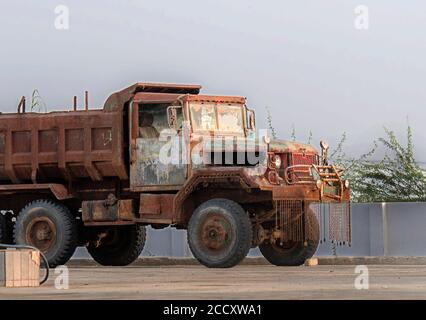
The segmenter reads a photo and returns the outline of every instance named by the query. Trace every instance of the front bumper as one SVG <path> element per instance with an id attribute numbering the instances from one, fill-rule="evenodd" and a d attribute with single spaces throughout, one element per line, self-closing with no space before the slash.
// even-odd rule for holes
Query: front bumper
<path id="1" fill-rule="evenodd" d="M 303 200 L 311 202 L 350 202 L 350 189 L 337 187 L 332 187 L 336 192 L 325 192 L 324 187 L 320 189 L 315 185 L 283 185 L 281 186 L 274 186 L 272 189 L 272 194 L 273 200 Z"/>
<path id="2" fill-rule="evenodd" d="M 290 199 L 301 199 L 309 201 L 328 202 L 348 202 L 350 199 L 350 190 L 346 187 L 347 183 L 342 178 L 342 170 L 332 165 L 294 165 L 286 168 L 284 172 L 284 184 L 277 185 L 272 188 L 273 200 Z"/>

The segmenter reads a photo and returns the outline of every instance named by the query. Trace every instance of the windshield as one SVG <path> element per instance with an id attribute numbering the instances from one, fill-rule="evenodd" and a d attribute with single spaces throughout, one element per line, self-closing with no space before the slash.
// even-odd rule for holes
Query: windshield
<path id="1" fill-rule="evenodd" d="M 217 130 L 229 133 L 244 133 L 243 109 L 241 105 L 222 104 L 194 103 L 190 105 L 190 109 L 192 126 L 194 131 L 213 131 Z"/>

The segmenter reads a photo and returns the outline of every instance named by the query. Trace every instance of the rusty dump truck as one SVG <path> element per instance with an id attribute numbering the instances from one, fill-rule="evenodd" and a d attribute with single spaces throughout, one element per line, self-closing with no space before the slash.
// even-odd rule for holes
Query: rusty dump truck
<path id="1" fill-rule="evenodd" d="M 231 267 L 239 263 L 247 254 L 250 248 L 258 247 L 265 258 L 274 265 L 299 265 L 314 254 L 320 241 L 329 240 L 348 244 L 351 238 L 349 200 L 349 183 L 343 179 L 342 170 L 328 163 L 326 142 L 322 142 L 320 152 L 310 145 L 284 140 L 273 140 L 267 134 L 259 136 L 254 111 L 248 108 L 245 97 L 202 95 L 198 85 L 137 83 L 109 96 L 102 109 L 86 109 L 43 113 L 25 110 L 25 100 L 21 101 L 17 113 L 0 113 L 0 243 L 30 244 L 44 252 L 51 266 L 66 264 L 78 246 L 86 246 L 89 253 L 99 264 L 120 266 L 132 263 L 142 253 L 146 236 L 145 226 L 158 229 L 170 226 L 187 230 L 188 244 L 195 258 L 207 267 Z"/>

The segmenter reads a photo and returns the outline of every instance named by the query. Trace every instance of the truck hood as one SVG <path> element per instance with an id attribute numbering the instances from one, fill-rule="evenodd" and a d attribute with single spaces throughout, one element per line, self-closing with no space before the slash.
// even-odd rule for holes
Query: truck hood
<path id="1" fill-rule="evenodd" d="M 318 154 L 318 151 L 312 146 L 308 144 L 303 143 L 294 141 L 275 139 L 276 140 L 272 140 L 269 146 L 269 150 L 276 153 L 283 153 L 302 152 Z"/>

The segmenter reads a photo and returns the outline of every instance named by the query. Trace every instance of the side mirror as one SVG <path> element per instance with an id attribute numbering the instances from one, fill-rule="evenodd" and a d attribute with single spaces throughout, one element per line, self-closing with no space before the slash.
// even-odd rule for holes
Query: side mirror
<path id="1" fill-rule="evenodd" d="M 255 112 L 254 110 L 247 108 L 248 120 L 248 129 L 254 131 L 256 129 L 256 125 Z"/>
<path id="2" fill-rule="evenodd" d="M 177 129 L 177 108 L 182 108 L 179 106 L 169 106 L 167 109 L 167 114 L 168 124 L 171 129 Z"/>

